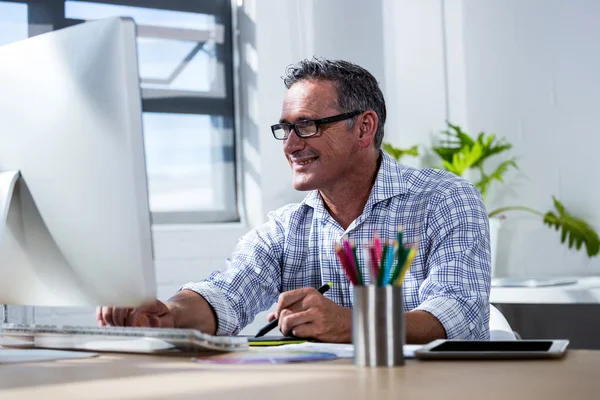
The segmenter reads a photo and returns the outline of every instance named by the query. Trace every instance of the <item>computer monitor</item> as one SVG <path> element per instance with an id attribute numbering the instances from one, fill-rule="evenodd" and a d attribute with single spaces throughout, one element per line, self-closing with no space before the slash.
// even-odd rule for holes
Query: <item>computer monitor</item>
<path id="1" fill-rule="evenodd" d="M 155 298 L 156 289 L 142 127 L 141 102 L 137 62 L 135 22 L 124 17 L 90 22 L 44 34 L 0 47 L 0 304 L 59 306 L 106 305 L 134 306 Z"/>

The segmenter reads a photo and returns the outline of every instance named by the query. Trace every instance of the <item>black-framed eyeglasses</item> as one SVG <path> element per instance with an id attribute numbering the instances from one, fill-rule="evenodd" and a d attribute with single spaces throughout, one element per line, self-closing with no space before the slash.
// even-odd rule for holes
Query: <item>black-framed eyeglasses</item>
<path id="1" fill-rule="evenodd" d="M 345 113 L 329 117 L 313 120 L 303 120 L 292 123 L 281 123 L 270 126 L 274 137 L 279 140 L 286 140 L 293 129 L 297 136 L 301 138 L 307 138 L 316 135 L 318 132 L 319 126 L 345 120 L 349 119 L 361 114 L 364 111 L 352 111 L 354 112 Z"/>

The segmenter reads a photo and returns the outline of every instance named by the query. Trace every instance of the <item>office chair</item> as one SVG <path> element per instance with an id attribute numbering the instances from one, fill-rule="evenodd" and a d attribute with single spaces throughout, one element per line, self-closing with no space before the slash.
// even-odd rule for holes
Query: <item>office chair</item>
<path id="1" fill-rule="evenodd" d="M 490 336 L 490 340 L 517 340 L 520 338 L 518 334 L 512 330 L 509 323 L 500 311 L 494 306 L 490 303 L 490 317 L 489 322 Z"/>

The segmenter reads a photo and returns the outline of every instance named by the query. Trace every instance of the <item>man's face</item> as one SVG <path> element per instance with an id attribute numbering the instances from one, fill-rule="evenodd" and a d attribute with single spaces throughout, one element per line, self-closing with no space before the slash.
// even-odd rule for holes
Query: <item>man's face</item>
<path id="1" fill-rule="evenodd" d="M 352 160 L 352 156 L 356 153 L 358 147 L 354 138 L 355 126 L 349 131 L 346 120 L 319 126 L 317 135 L 307 138 L 299 138 L 294 130 L 283 143 L 284 153 L 293 171 L 293 187 L 299 191 L 328 189 L 340 179 L 348 174 Z M 285 95 L 280 122 L 293 123 L 298 121 L 319 119 L 337 115 L 341 112 L 336 107 L 336 99 L 337 93 L 333 83 L 326 81 L 299 81 L 291 86 Z"/>

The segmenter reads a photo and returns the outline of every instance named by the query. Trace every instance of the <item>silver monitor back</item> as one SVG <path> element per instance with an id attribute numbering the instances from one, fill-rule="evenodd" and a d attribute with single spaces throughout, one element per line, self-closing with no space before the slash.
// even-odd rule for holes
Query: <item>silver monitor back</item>
<path id="1" fill-rule="evenodd" d="M 156 292 L 142 128 L 141 101 L 138 73 L 135 24 L 131 19 L 114 18 L 84 23 L 0 47 L 0 173 L 4 172 L 0 198 L 0 303 L 51 306 L 113 305 L 132 306 L 155 298 Z"/>

